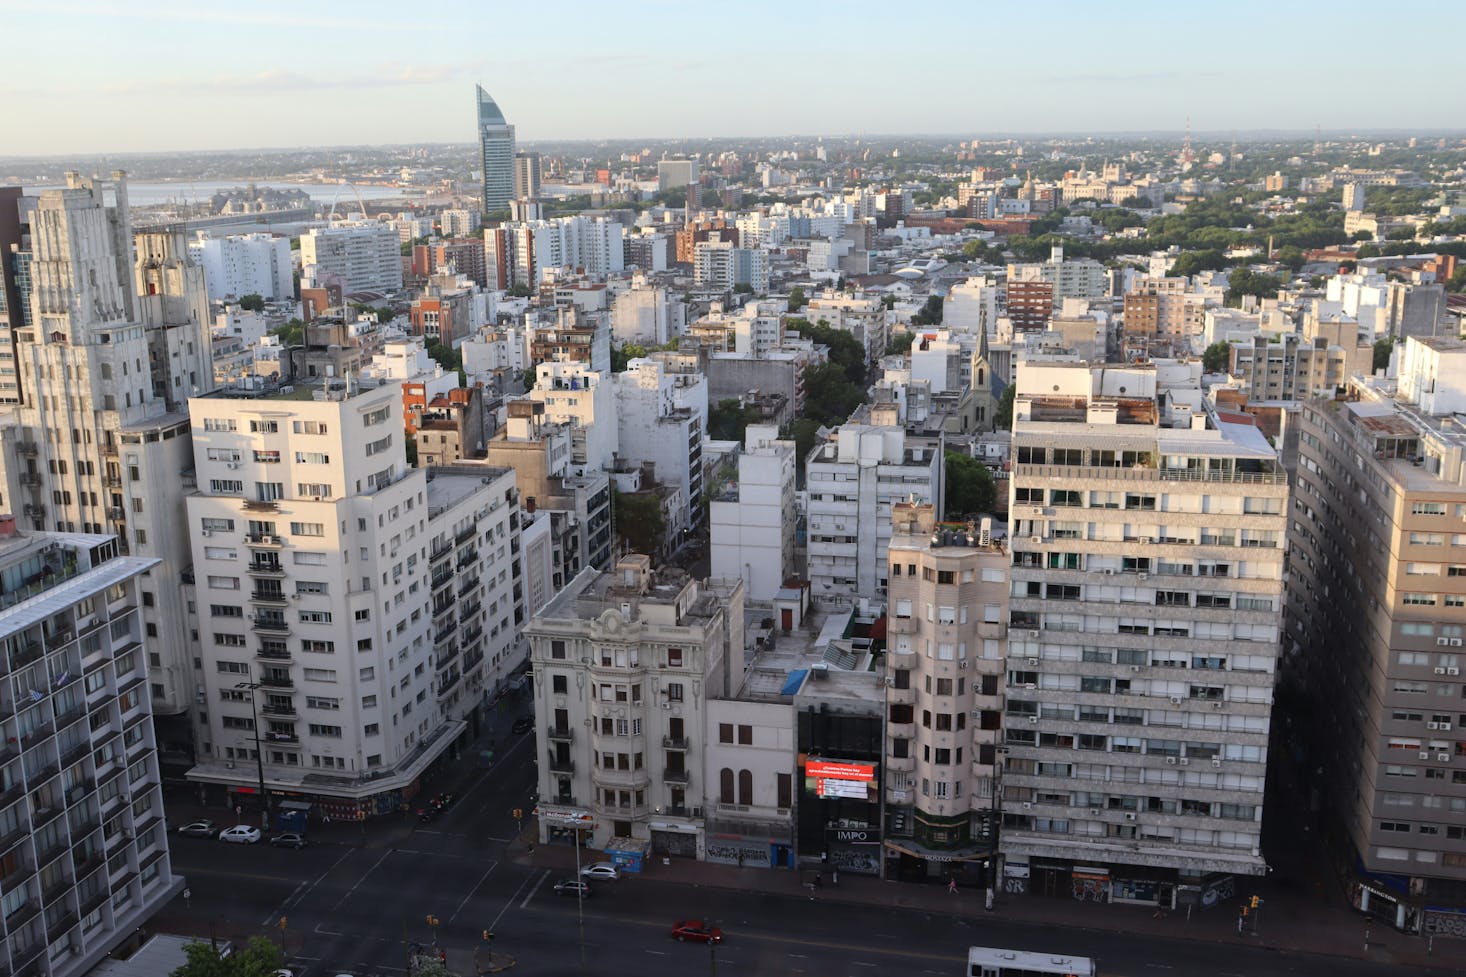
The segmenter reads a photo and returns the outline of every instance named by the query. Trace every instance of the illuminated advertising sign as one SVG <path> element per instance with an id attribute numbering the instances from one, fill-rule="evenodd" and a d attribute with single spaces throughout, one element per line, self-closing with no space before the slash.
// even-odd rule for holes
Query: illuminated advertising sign
<path id="1" fill-rule="evenodd" d="M 870 782 L 874 780 L 875 766 L 867 764 L 847 762 L 816 760 L 810 759 L 806 765 L 806 776 L 819 780 L 856 781 Z"/>

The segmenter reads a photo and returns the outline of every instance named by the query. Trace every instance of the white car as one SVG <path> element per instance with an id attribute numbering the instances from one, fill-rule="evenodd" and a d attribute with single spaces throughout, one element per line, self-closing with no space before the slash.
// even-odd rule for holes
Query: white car
<path id="1" fill-rule="evenodd" d="M 599 862 L 585 867 L 581 871 L 581 876 L 588 879 L 615 881 L 619 879 L 620 873 L 616 866 L 609 862 Z"/>
<path id="2" fill-rule="evenodd" d="M 261 833 L 260 829 L 247 825 L 240 824 L 224 830 L 219 835 L 219 840 L 230 843 L 243 844 L 255 844 L 261 840 Z"/>

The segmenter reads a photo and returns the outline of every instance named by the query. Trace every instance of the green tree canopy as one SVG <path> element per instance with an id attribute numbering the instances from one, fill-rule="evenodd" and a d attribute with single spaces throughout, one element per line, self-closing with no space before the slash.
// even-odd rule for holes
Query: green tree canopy
<path id="1" fill-rule="evenodd" d="M 736 397 L 721 400 L 709 409 L 708 432 L 710 438 L 717 440 L 734 440 L 742 442 L 748 425 L 757 422 L 760 416 L 760 410 L 755 405 L 744 405 Z"/>
<path id="2" fill-rule="evenodd" d="M 1229 276 L 1229 286 L 1226 296 L 1226 304 L 1233 306 L 1240 306 L 1243 296 L 1251 295 L 1260 298 L 1269 298 L 1275 296 L 1282 286 L 1282 280 L 1276 276 L 1254 272 L 1246 268 L 1233 269 Z"/>
<path id="3" fill-rule="evenodd" d="M 804 290 L 801 286 L 795 286 L 791 291 L 788 300 L 788 311 L 791 313 L 797 312 L 807 306 L 809 301 Z"/>
<path id="4" fill-rule="evenodd" d="M 1208 346 L 1202 356 L 1204 371 L 1208 373 L 1217 373 L 1227 371 L 1230 365 L 1230 344 L 1223 342 L 1217 342 Z"/>
<path id="5" fill-rule="evenodd" d="M 533 297 L 534 292 L 527 284 L 521 283 L 516 283 L 507 290 L 508 297 L 525 298 Z"/>
<path id="6" fill-rule="evenodd" d="M 253 937 L 243 949 L 237 949 L 227 957 L 221 958 L 218 949 L 206 942 L 190 942 L 183 947 L 188 962 L 171 972 L 170 977 L 274 977 L 282 965 L 279 948 L 264 937 Z"/>
<path id="7" fill-rule="evenodd" d="M 1010 382 L 1005 388 L 995 409 L 994 418 L 995 430 L 1011 430 L 1013 421 L 1014 401 L 1016 393 L 1016 386 Z"/>
<path id="8" fill-rule="evenodd" d="M 828 348 L 830 363 L 838 366 L 853 384 L 863 384 L 867 374 L 867 367 L 865 349 L 852 333 L 832 327 L 823 322 L 813 323 L 803 318 L 793 318 L 786 321 L 786 327 L 797 331 L 800 335 Z"/>
<path id="9" fill-rule="evenodd" d="M 821 423 L 811 418 L 802 417 L 795 420 L 790 424 L 787 436 L 795 442 L 796 460 L 796 470 L 799 478 L 803 480 L 805 460 L 814 446 Z"/>
<path id="10" fill-rule="evenodd" d="M 945 455 L 945 519 L 953 520 L 990 513 L 996 503 L 996 484 L 988 468 L 972 456 L 948 450 Z"/>
<path id="11" fill-rule="evenodd" d="M 804 371 L 805 401 L 803 416 L 824 425 L 832 426 L 844 423 L 850 415 L 864 400 L 865 392 L 861 387 L 852 382 L 838 364 L 832 362 L 809 367 Z"/>
<path id="12" fill-rule="evenodd" d="M 666 525 L 659 496 L 651 490 L 635 493 L 613 492 L 613 515 L 618 536 L 628 544 L 634 552 L 650 555 L 658 553 L 665 542 Z"/>
<path id="13" fill-rule="evenodd" d="M 292 318 L 275 330 L 274 334 L 279 337 L 281 345 L 285 347 L 298 346 L 304 343 L 305 322 L 299 318 Z"/>
<path id="14" fill-rule="evenodd" d="M 903 355 L 909 352 L 914 342 L 915 334 L 911 332 L 906 332 L 891 336 L 886 347 L 886 355 Z"/>
<path id="15" fill-rule="evenodd" d="M 922 326 L 940 325 L 944 315 L 943 300 L 940 295 L 932 294 L 927 299 L 924 305 L 912 318 L 913 325 Z"/>
<path id="16" fill-rule="evenodd" d="M 237 303 L 241 309 L 248 311 L 259 312 L 263 311 L 265 304 L 263 297 L 257 293 L 251 293 L 240 297 Z"/>
<path id="17" fill-rule="evenodd" d="M 1373 352 L 1372 369 L 1378 371 L 1387 368 L 1393 349 L 1393 337 L 1386 337 L 1374 342 Z"/>

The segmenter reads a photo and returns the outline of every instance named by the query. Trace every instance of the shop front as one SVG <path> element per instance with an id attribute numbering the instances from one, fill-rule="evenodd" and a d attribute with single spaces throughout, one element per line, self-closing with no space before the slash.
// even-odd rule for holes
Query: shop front
<path id="1" fill-rule="evenodd" d="M 696 859 L 698 855 L 699 843 L 699 829 L 696 825 L 673 822 L 651 821 L 648 826 L 649 830 L 650 850 L 654 855 Z"/>

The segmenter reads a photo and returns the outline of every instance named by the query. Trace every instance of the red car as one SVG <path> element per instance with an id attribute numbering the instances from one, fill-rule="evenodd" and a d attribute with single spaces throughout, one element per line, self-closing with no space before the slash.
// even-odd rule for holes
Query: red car
<path id="1" fill-rule="evenodd" d="M 674 924 L 671 934 L 677 941 L 690 941 L 705 943 L 721 943 L 723 939 L 723 933 L 721 929 L 701 920 L 684 920 Z"/>

